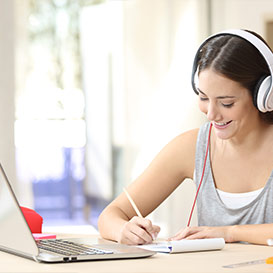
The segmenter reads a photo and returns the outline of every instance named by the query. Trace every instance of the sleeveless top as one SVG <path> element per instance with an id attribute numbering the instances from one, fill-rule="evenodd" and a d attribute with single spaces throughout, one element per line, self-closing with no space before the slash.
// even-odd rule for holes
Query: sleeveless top
<path id="1" fill-rule="evenodd" d="M 273 223 L 273 169 L 265 186 L 258 196 L 248 204 L 237 209 L 228 208 L 221 200 L 216 190 L 211 168 L 210 153 L 208 153 L 203 180 L 197 199 L 197 208 L 198 226 L 219 226 L 243 224 L 254 224 Z M 194 180 L 197 188 L 198 187 L 202 173 L 206 150 L 210 123 L 205 123 L 200 129 L 198 135 L 196 146 Z M 230 179 L 232 179 L 232 174 L 230 174 Z"/>

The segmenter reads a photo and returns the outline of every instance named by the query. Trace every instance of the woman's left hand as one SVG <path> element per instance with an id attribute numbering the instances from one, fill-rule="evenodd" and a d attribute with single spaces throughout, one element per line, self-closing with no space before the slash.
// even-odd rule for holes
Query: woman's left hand
<path id="1" fill-rule="evenodd" d="M 233 242 L 231 232 L 233 226 L 221 226 L 217 227 L 203 226 L 197 226 L 195 227 L 187 227 L 182 229 L 176 233 L 173 237 L 169 238 L 169 240 L 193 239 L 216 238 L 224 238 L 225 242 L 229 242 L 227 243 Z"/>

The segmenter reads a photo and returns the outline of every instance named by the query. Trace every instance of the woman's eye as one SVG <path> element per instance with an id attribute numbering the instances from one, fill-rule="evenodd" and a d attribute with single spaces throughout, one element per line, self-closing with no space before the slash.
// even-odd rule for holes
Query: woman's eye
<path id="1" fill-rule="evenodd" d="M 233 106 L 234 104 L 235 103 L 224 104 L 222 103 L 223 106 L 229 108 Z"/>
<path id="2" fill-rule="evenodd" d="M 208 100 L 206 97 L 199 97 L 201 101 L 205 101 Z"/>

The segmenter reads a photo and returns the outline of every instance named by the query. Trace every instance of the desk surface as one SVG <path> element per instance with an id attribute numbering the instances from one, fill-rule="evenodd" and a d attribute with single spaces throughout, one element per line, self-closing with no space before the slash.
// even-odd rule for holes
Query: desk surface
<path id="1" fill-rule="evenodd" d="M 260 272 L 273 272 L 273 265 L 265 264 L 248 265 L 235 268 L 223 268 L 224 265 L 234 264 L 244 262 L 262 259 L 273 256 L 273 247 L 265 246 L 238 244 L 226 244 L 223 250 L 219 251 L 198 252 L 174 254 L 161 254 L 159 253 L 152 257 L 140 259 L 114 260 L 110 261 L 75 262 L 76 263 L 62 263 L 56 264 L 38 263 L 33 261 L 0 251 L 0 272 L 26 273 L 37 272 L 43 273 L 48 272 L 60 273 L 69 272 L 73 273 L 80 272 L 94 272 L 99 273 L 114 272 L 119 273 L 142 272 L 171 273 L 178 272 L 180 273 L 185 272 L 189 273 L 194 272 L 210 273 L 229 272 Z M 60 235 L 59 238 L 70 237 L 67 235 Z M 79 237 L 74 234 L 73 237 Z"/>

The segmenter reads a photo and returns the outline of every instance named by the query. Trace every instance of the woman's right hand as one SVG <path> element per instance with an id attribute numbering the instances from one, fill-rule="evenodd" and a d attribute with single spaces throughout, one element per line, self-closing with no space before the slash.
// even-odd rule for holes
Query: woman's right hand
<path id="1" fill-rule="evenodd" d="M 125 223 L 121 231 L 119 240 L 117 241 L 120 243 L 130 245 L 139 245 L 152 243 L 152 242 L 157 236 L 160 231 L 160 227 L 156 225 L 153 225 L 151 221 L 148 219 L 143 218 L 135 216 L 131 219 L 131 220 Z"/>

